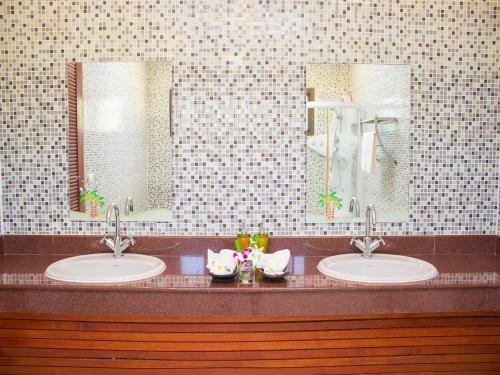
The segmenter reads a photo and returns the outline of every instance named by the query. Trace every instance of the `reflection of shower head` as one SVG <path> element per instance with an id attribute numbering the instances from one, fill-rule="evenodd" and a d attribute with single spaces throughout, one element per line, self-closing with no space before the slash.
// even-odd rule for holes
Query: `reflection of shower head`
<path id="1" fill-rule="evenodd" d="M 335 129 L 337 129 L 338 126 L 339 128 L 339 130 L 342 131 L 342 123 L 343 119 L 342 112 L 341 108 L 335 108 L 331 110 L 334 114 L 334 118 L 338 121 L 335 125 Z"/>
<path id="2" fill-rule="evenodd" d="M 335 117 L 336 119 L 342 121 L 343 117 L 340 110 L 334 109 Z"/>

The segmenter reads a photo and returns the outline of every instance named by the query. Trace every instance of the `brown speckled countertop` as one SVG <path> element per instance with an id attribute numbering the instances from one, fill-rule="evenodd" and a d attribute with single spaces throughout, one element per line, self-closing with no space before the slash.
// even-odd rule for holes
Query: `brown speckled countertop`
<path id="1" fill-rule="evenodd" d="M 416 255 L 416 257 L 428 261 L 437 267 L 440 275 L 430 281 L 408 284 L 378 285 L 366 285 L 341 281 L 324 276 L 316 270 L 317 263 L 326 255 L 306 255 L 299 251 L 293 251 L 289 266 L 290 275 L 283 281 L 266 281 L 258 277 L 252 285 L 239 284 L 236 280 L 229 282 L 214 282 L 207 273 L 205 253 L 201 251 L 190 251 L 168 256 L 160 256 L 166 263 L 166 271 L 157 277 L 135 283 L 106 285 L 87 285 L 59 282 L 46 278 L 43 273 L 48 264 L 70 255 L 0 255 L 0 311 L 85 314 L 205 316 L 210 315 L 279 315 L 283 316 L 415 312 L 468 311 L 500 311 L 500 256 L 492 254 L 456 255 Z"/>
<path id="2" fill-rule="evenodd" d="M 484 287 L 500 287 L 500 256 L 492 255 L 460 255 L 416 256 L 435 265 L 439 271 L 439 275 L 433 279 L 428 281 L 404 284 L 363 284 L 339 280 L 324 276 L 317 269 L 317 264 L 324 257 L 298 255 L 292 256 L 288 268 L 290 273 L 284 280 L 272 281 L 264 279 L 257 273 L 256 280 L 249 285 L 239 283 L 236 278 L 228 282 L 215 281 L 209 276 L 206 267 L 206 256 L 197 253 L 189 255 L 169 256 L 159 256 L 167 265 L 166 269 L 161 275 L 142 281 L 119 284 L 80 284 L 55 281 L 43 275 L 46 267 L 56 260 L 66 258 L 68 255 L 0 255 L 0 288 L 22 288 L 112 290 L 148 291 L 179 290 L 185 292 L 196 291 L 201 288 L 207 291 L 230 292 L 259 292 L 265 290 L 288 292 L 324 289 L 328 290 L 377 289 L 409 289 L 463 287 L 463 288 Z"/>

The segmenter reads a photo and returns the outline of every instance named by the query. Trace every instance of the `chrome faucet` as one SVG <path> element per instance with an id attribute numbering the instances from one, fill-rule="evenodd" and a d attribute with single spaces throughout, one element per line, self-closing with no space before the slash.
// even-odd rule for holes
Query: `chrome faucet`
<path id="1" fill-rule="evenodd" d="M 119 209 L 116 203 L 111 203 L 108 207 L 106 215 L 106 221 L 107 229 L 105 234 L 101 241 L 103 243 L 114 252 L 114 257 L 121 257 L 123 252 L 130 246 L 134 246 L 135 241 L 130 233 L 125 240 L 122 240 L 120 233 L 120 218 Z M 109 233 L 109 229 L 111 225 L 111 217 L 114 212 L 115 226 L 115 230 L 114 237 Z"/>
<path id="2" fill-rule="evenodd" d="M 125 216 L 129 216 L 134 210 L 134 207 L 133 200 L 131 196 L 128 196 L 125 203 Z"/>
<path id="3" fill-rule="evenodd" d="M 354 217 L 359 217 L 360 215 L 360 206 L 359 201 L 356 197 L 352 197 L 350 201 L 349 211 L 350 213 L 354 213 Z"/>
<path id="4" fill-rule="evenodd" d="M 370 236 L 371 228 L 376 222 L 376 212 L 374 206 L 371 204 L 369 204 L 366 210 L 365 235 L 363 239 L 358 238 L 358 236 L 354 235 L 351 240 L 350 244 L 353 245 L 363 252 L 364 257 L 370 258 L 373 251 L 377 249 L 381 245 L 385 245 L 384 241 L 379 235 L 377 239 L 372 239 Z"/>

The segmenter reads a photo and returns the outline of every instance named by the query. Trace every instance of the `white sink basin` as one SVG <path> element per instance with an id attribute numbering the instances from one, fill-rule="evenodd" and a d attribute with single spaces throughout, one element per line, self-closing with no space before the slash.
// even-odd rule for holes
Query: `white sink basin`
<path id="1" fill-rule="evenodd" d="M 422 260 L 410 257 L 396 255 L 382 254 L 373 254 L 371 258 L 364 257 L 360 254 L 346 254 L 333 256 L 322 259 L 318 265 L 318 270 L 325 275 L 343 280 L 366 283 L 402 283 L 422 281 L 430 279 L 438 275 L 437 269 L 431 264 Z"/>
<path id="2" fill-rule="evenodd" d="M 165 264 L 162 260 L 155 257 L 144 255 L 128 253 L 119 258 L 115 258 L 112 253 L 101 253 L 73 257 L 60 260 L 51 264 L 45 271 L 45 275 L 50 278 L 61 281 L 81 283 L 118 283 L 135 281 L 153 277 L 163 272 L 166 268 Z"/>

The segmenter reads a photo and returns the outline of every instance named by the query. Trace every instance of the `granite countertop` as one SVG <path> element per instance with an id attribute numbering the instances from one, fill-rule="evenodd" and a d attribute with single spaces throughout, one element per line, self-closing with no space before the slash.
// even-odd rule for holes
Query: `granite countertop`
<path id="1" fill-rule="evenodd" d="M 54 261 L 68 257 L 68 255 L 0 255 L 0 288 L 29 288 L 87 290 L 114 290 L 149 291 L 180 290 L 184 292 L 196 291 L 239 292 L 255 292 L 272 291 L 289 292 L 309 290 L 336 290 L 395 289 L 464 288 L 484 287 L 489 288 L 500 287 L 500 256 L 494 255 L 422 255 L 417 257 L 435 265 L 439 272 L 438 276 L 428 281 L 403 284 L 364 284 L 339 280 L 324 276 L 317 269 L 317 263 L 325 257 L 318 256 L 292 255 L 288 268 L 291 273 L 283 280 L 269 280 L 259 277 L 258 271 L 255 281 L 249 285 L 239 283 L 236 278 L 228 282 L 213 280 L 206 268 L 206 256 L 196 251 L 192 254 L 168 256 L 158 256 L 166 263 L 166 269 L 161 275 L 142 281 L 119 284 L 81 284 L 56 281 L 44 276 L 44 270 Z"/>
<path id="2" fill-rule="evenodd" d="M 329 278 L 319 273 L 316 267 L 323 256 L 293 254 L 289 264 L 290 274 L 282 281 L 266 281 L 257 276 L 255 282 L 249 285 L 239 284 L 236 279 L 230 282 L 216 282 L 207 274 L 205 254 L 199 251 L 160 257 L 167 265 L 165 273 L 151 279 L 125 284 L 73 284 L 55 281 L 44 276 L 44 270 L 51 263 L 69 255 L 0 255 L 0 311 L 67 313 L 92 313 L 162 315 L 316 315 L 415 312 L 464 311 L 500 311 L 500 256 L 492 254 L 460 255 L 421 255 L 415 257 L 428 261 L 437 267 L 440 276 L 428 281 L 408 284 L 374 285 L 346 282 Z"/>

